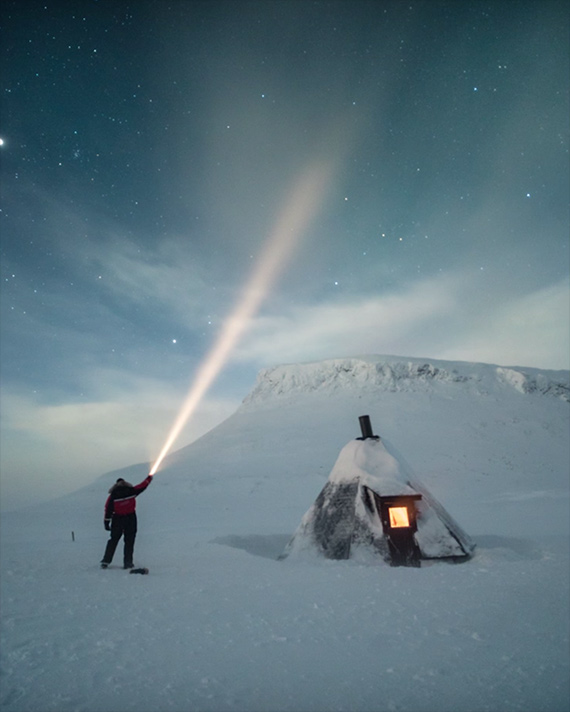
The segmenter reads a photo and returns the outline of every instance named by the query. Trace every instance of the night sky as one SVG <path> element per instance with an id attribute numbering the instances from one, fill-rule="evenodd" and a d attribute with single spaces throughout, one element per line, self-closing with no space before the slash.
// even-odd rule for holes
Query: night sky
<path id="1" fill-rule="evenodd" d="M 1 7 L 1 250 L 2 506 L 8 508 L 75 489 L 106 471 L 156 457 L 196 372 L 243 292 L 258 257 L 301 174 L 315 162 L 329 166 L 327 190 L 296 249 L 176 447 L 183 446 L 233 412 L 252 387 L 258 370 L 275 364 L 376 353 L 563 369 L 569 368 L 569 295 L 568 14 L 566 2 L 420 2 L 272 0 L 258 1 L 4 0 Z"/>

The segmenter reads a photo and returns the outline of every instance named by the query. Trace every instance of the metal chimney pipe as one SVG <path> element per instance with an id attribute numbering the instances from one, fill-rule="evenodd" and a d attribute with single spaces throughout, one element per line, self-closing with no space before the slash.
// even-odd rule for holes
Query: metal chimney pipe
<path id="1" fill-rule="evenodd" d="M 362 434 L 362 439 L 375 438 L 373 434 L 372 428 L 369 415 L 363 415 L 359 417 L 359 421 Z"/>

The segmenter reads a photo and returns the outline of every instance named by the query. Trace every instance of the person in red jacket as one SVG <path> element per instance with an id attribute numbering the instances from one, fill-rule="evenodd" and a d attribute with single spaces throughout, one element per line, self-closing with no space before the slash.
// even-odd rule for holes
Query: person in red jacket
<path id="1" fill-rule="evenodd" d="M 117 546 L 122 535 L 124 539 L 124 569 L 134 568 L 133 559 L 134 546 L 137 529 L 136 504 L 136 497 L 146 489 L 152 480 L 152 475 L 148 475 L 145 480 L 134 486 L 120 477 L 116 482 L 110 489 L 105 505 L 104 529 L 111 532 L 101 564 L 101 568 L 106 568 L 112 561 Z"/>

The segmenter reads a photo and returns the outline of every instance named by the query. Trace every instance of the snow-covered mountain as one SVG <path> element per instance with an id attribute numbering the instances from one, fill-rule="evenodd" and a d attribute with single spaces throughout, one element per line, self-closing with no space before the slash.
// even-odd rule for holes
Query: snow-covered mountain
<path id="1" fill-rule="evenodd" d="M 569 704 L 569 577 L 568 573 L 570 373 L 407 358 L 368 356 L 277 367 L 260 372 L 257 384 L 234 415 L 193 444 L 170 455 L 138 502 L 139 528 L 134 562 L 151 567 L 149 577 L 130 576 L 118 569 L 102 571 L 97 567 L 106 541 L 101 512 L 108 487 L 120 475 L 134 482 L 144 479 L 149 463 L 105 475 L 86 488 L 53 502 L 3 516 L 1 572 L 2 598 L 2 710 L 17 712 L 28 710 L 262 710 L 465 710 L 563 710 Z M 322 488 L 343 445 L 360 434 L 358 416 L 369 414 L 373 428 L 476 542 L 475 556 L 462 565 L 431 563 L 418 569 L 371 566 L 352 561 L 277 559 L 304 514 Z"/>
<path id="2" fill-rule="evenodd" d="M 256 386 L 244 402 L 253 404 L 265 400 L 273 395 L 290 395 L 318 390 L 361 389 L 380 391 L 425 391 L 436 383 L 464 383 L 472 394 L 488 394 L 506 384 L 523 393 L 537 392 L 570 401 L 570 385 L 567 371 L 542 371 L 531 368 L 511 368 L 482 364 L 381 356 L 367 356 L 357 358 L 340 359 L 293 365 L 285 365 L 263 370 L 259 375 Z"/>

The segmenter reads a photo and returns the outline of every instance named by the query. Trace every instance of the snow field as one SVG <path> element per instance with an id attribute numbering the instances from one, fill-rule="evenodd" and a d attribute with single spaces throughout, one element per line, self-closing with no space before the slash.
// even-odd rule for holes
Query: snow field
<path id="1" fill-rule="evenodd" d="M 377 569 L 352 562 L 281 562 L 221 543 L 196 539 L 174 564 L 166 555 L 174 544 L 172 535 L 156 536 L 156 543 L 149 542 L 147 557 L 157 561 L 148 577 L 132 576 L 120 568 L 101 571 L 85 558 L 96 559 L 99 542 L 67 542 L 45 547 L 58 550 L 60 565 L 43 550 L 33 562 L 13 561 L 6 575 L 21 580 L 20 596 L 16 602 L 3 594 L 3 606 L 11 610 L 3 619 L 3 638 L 11 637 L 10 652 L 2 656 L 2 676 L 21 680 L 3 701 L 3 709 L 155 710 L 159 709 L 236 710 L 321 710 L 410 709 L 435 710 L 556 709 L 566 693 L 567 673 L 567 573 L 564 547 L 556 540 L 546 540 L 526 552 L 508 539 L 482 540 L 473 562 L 459 565 L 435 564 L 419 569 Z M 255 552 L 260 540 L 243 537 L 241 544 Z"/>
<path id="2" fill-rule="evenodd" d="M 568 566 L 569 498 L 568 403 L 539 391 L 521 392 L 523 380 L 508 376 L 517 386 L 490 378 L 491 366 L 451 364 L 475 376 L 470 380 L 398 381 L 399 391 L 362 388 L 342 369 L 343 386 L 333 387 L 334 373 L 326 363 L 315 371 L 328 387 L 316 391 L 304 377 L 302 389 L 274 393 L 262 384 L 263 398 L 250 399 L 234 416 L 193 444 L 173 454 L 138 501 L 139 528 L 134 563 L 150 567 L 149 576 L 132 576 L 121 569 L 121 544 L 111 570 L 98 569 L 107 536 L 102 527 L 104 498 L 117 473 L 107 474 L 83 490 L 31 509 L 2 514 L 0 700 L 2 712 L 158 712 L 162 711 L 247 712 L 411 711 L 416 712 L 561 712 L 568 709 L 570 589 Z M 358 415 L 370 413 L 374 431 L 394 444 L 417 476 L 477 543 L 474 559 L 462 564 L 428 563 L 417 569 L 371 566 L 361 561 L 275 560 L 326 480 L 341 448 L 358 433 Z M 149 466 L 137 465 L 120 474 L 135 483 L 145 478 Z"/>

